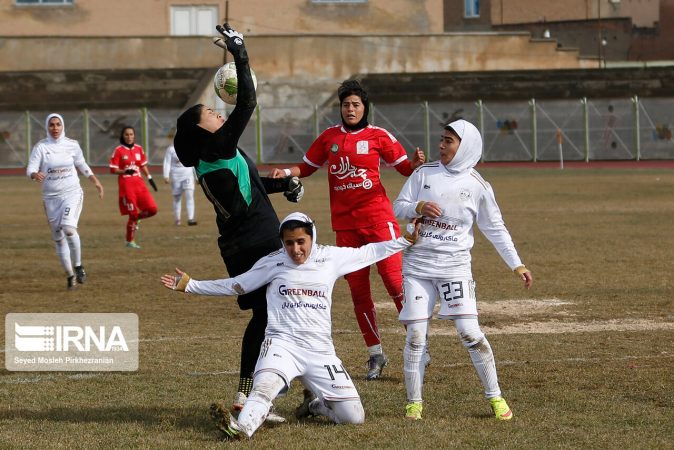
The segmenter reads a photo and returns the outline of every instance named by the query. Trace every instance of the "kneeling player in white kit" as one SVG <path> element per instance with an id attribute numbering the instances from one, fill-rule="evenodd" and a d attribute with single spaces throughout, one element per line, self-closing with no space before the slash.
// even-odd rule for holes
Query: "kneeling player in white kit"
<path id="1" fill-rule="evenodd" d="M 105 193 L 103 187 L 86 162 L 78 142 L 65 136 L 64 123 L 61 115 L 53 113 L 48 115 L 45 121 L 47 137 L 39 141 L 32 149 L 26 171 L 28 177 L 42 185 L 42 195 L 45 211 L 56 248 L 56 252 L 67 276 L 67 289 L 74 289 L 77 283 L 83 284 L 87 278 L 82 262 L 80 238 L 77 229 L 83 203 L 83 193 L 77 171 L 78 170 L 94 184 L 101 199 Z"/>
<path id="2" fill-rule="evenodd" d="M 195 205 L 194 200 L 195 178 L 194 170 L 190 167 L 185 167 L 180 161 L 177 156 L 174 146 L 171 145 L 167 148 L 163 162 L 163 176 L 166 184 L 171 183 L 172 189 L 174 219 L 176 227 L 181 225 L 181 201 L 184 194 L 189 226 L 197 225 L 195 218 Z"/>
<path id="3" fill-rule="evenodd" d="M 305 391 L 305 402 L 298 409 L 298 417 L 309 415 L 325 415 L 337 424 L 359 424 L 364 422 L 364 412 L 359 395 L 350 376 L 335 351 L 331 335 L 331 316 L 332 292 L 335 281 L 341 276 L 381 260 L 410 246 L 416 237 L 414 230 L 408 230 L 404 237 L 354 248 L 318 245 L 315 226 L 309 217 L 301 213 L 292 213 L 283 220 L 280 227 L 280 234 L 284 247 L 259 260 L 250 270 L 234 278 L 208 281 L 196 281 L 176 268 L 177 276 L 165 275 L 160 279 L 167 288 L 203 295 L 241 295 L 268 284 L 266 293 L 268 316 L 265 338 L 255 370 L 252 391 L 237 419 L 230 416 L 228 411 L 213 405 L 210 413 L 218 427 L 230 438 L 251 437 L 264 421 L 274 398 L 297 377 L 310 392 Z"/>
<path id="4" fill-rule="evenodd" d="M 411 175 L 394 204 L 396 217 L 415 220 L 420 226 L 418 243 L 403 253 L 404 305 L 399 317 L 400 321 L 407 325 L 407 336 L 403 356 L 408 401 L 405 417 L 416 420 L 421 419 L 423 382 L 425 367 L 423 357 L 429 325 L 436 299 L 441 298 L 438 318 L 453 320 L 462 343 L 467 349 L 497 419 L 508 420 L 512 418 L 512 412 L 501 394 L 492 350 L 478 323 L 475 288 L 471 268 L 471 252 L 474 242 L 472 227 L 475 223 L 496 249 L 503 260 L 529 288 L 533 281 L 530 271 L 522 264 L 502 217 L 491 187 L 474 168 L 482 156 L 482 138 L 475 126 L 464 120 L 458 120 L 446 125 L 439 147 L 440 160 L 422 165 Z"/>

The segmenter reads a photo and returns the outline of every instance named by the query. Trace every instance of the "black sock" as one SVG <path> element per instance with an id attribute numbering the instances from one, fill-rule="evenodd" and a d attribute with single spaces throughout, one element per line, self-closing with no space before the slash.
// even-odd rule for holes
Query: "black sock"
<path id="1" fill-rule="evenodd" d="M 253 379 L 251 378 L 245 377 L 241 377 L 239 383 L 238 392 L 241 392 L 247 396 L 249 396 L 250 392 L 251 392 L 253 383 Z"/>

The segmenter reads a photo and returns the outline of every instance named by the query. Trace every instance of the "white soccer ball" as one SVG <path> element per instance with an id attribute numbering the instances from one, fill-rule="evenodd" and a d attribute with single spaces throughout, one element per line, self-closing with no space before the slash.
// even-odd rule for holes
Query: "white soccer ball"
<path id="1" fill-rule="evenodd" d="M 236 105 L 238 79 L 237 78 L 235 63 L 233 62 L 229 62 L 219 68 L 215 75 L 213 83 L 216 94 L 220 98 L 226 103 L 232 105 Z M 257 86 L 257 80 L 254 72 L 251 68 L 251 74 L 255 90 Z"/>

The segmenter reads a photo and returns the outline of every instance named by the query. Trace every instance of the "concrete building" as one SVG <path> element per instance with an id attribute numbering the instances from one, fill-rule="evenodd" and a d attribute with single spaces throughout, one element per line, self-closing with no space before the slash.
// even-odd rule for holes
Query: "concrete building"
<path id="1" fill-rule="evenodd" d="M 558 49 L 555 41 L 531 39 L 529 32 L 511 31 L 447 32 L 447 11 L 454 8 L 444 0 L 285 0 L 281 8 L 278 1 L 209 0 L 119 0 L 112 2 L 84 0 L 0 0 L 0 108 L 21 110 L 46 104 L 72 108 L 140 105 L 178 107 L 200 100 L 207 104 L 215 101 L 208 85 L 215 70 L 226 58 L 222 51 L 209 43 L 216 24 L 226 20 L 244 33 L 254 67 L 260 82 L 258 89 L 260 103 L 271 106 L 319 104 L 330 98 L 341 80 L 356 75 L 395 73 L 574 69 L 594 66 L 593 61 L 580 58 L 575 50 Z"/>
<path id="2" fill-rule="evenodd" d="M 577 49 L 581 57 L 602 60 L 609 65 L 613 62 L 636 61 L 674 60 L 674 29 L 671 25 L 674 20 L 674 0 L 535 0 L 444 0 L 445 14 L 444 31 L 480 30 L 485 31 L 529 31 L 534 38 L 553 39 L 560 48 Z M 451 9 L 461 11 L 463 7 L 464 14 L 450 14 Z"/>

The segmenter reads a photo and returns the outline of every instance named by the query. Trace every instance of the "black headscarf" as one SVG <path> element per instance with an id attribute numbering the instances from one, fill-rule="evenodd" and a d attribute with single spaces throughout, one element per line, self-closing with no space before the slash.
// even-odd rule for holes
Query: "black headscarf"
<path id="1" fill-rule="evenodd" d="M 201 154 L 209 145 L 212 138 L 213 134 L 198 125 L 204 105 L 198 103 L 185 111 L 178 117 L 176 132 L 174 139 L 174 146 L 178 158 L 183 165 L 187 167 L 192 167 L 196 166 L 201 158 Z"/>
<path id="2" fill-rule="evenodd" d="M 355 131 L 364 128 L 368 126 L 369 104 L 369 100 L 367 92 L 365 91 L 357 80 L 347 80 L 342 83 L 338 89 L 338 95 L 340 102 L 340 115 L 344 128 L 345 128 L 351 131 Z M 345 98 L 354 94 L 360 98 L 364 106 L 364 113 L 362 118 L 356 125 L 352 126 L 348 125 L 341 116 L 341 104 Z"/>

